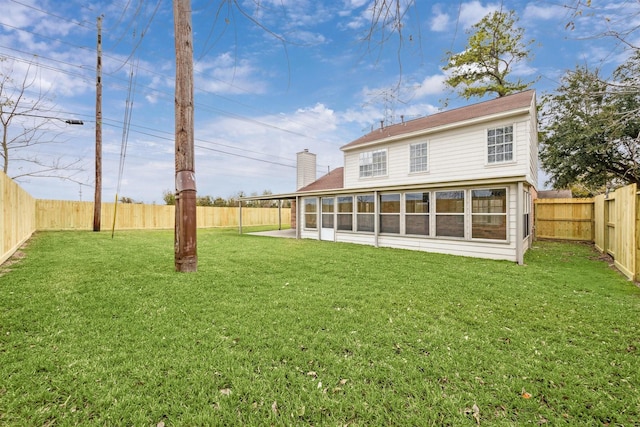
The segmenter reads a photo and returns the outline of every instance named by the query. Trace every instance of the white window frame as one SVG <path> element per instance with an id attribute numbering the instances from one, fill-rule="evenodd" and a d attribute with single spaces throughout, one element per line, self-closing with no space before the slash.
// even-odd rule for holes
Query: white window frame
<path id="1" fill-rule="evenodd" d="M 356 221 L 355 231 L 362 233 L 371 233 L 375 232 L 376 211 L 375 207 L 376 203 L 375 193 L 368 193 L 364 194 L 355 194 L 355 201 Z M 360 211 L 361 203 L 362 198 L 366 197 L 367 199 L 364 203 L 368 204 L 373 203 L 373 207 L 371 211 Z M 367 218 L 371 225 L 371 230 L 362 230 L 361 228 L 364 221 L 360 221 Z"/>
<path id="2" fill-rule="evenodd" d="M 428 151 L 429 145 L 427 141 L 418 142 L 410 144 L 409 149 L 409 171 L 411 174 L 429 172 L 429 155 Z M 417 150 L 420 150 L 420 156 L 415 155 Z"/>
<path id="3" fill-rule="evenodd" d="M 387 176 L 387 162 L 388 156 L 387 149 L 380 149 L 359 153 L 359 178 L 363 179 Z"/>
<path id="4" fill-rule="evenodd" d="M 350 232 L 354 231 L 354 206 L 354 195 L 341 195 L 336 197 L 336 216 L 337 214 L 336 223 L 336 231 L 346 232 Z M 340 228 L 340 219 L 348 217 L 351 219 L 349 229 Z M 346 199 L 350 199 L 351 211 L 341 211 L 342 203 L 346 203 Z"/>
<path id="5" fill-rule="evenodd" d="M 318 205 L 318 198 L 314 197 L 308 197 L 303 199 L 303 207 L 304 215 L 303 213 L 304 227 L 302 227 L 306 230 L 318 230 L 318 210 L 319 212 Z M 315 215 L 316 219 L 316 227 L 307 227 L 307 215 Z M 312 203 L 315 207 L 315 212 L 307 212 L 308 201 L 314 201 Z"/>
<path id="6" fill-rule="evenodd" d="M 471 204 L 470 215 L 470 232 L 469 236 L 471 240 L 478 240 L 496 242 L 505 242 L 509 240 L 509 188 L 499 186 L 498 187 L 484 188 L 473 188 L 469 190 L 469 199 Z M 481 191 L 492 191 L 495 190 L 503 190 L 505 195 L 504 206 L 504 212 L 474 212 L 473 202 L 474 200 L 474 192 Z M 493 223 L 495 219 L 503 218 L 505 229 L 505 235 L 504 239 L 496 239 L 488 237 L 473 237 L 474 229 L 474 217 L 484 217 L 488 218 L 490 223 Z"/>
<path id="7" fill-rule="evenodd" d="M 452 189 L 448 190 L 442 189 L 444 190 L 437 190 L 433 192 L 433 209 L 435 213 L 434 218 L 434 237 L 440 238 L 468 240 L 467 235 L 468 213 L 469 208 L 467 205 L 469 198 L 468 189 Z M 462 203 L 463 211 L 461 212 L 440 211 L 438 208 L 438 195 L 448 193 L 462 193 Z M 463 223 L 462 236 L 458 236 L 438 233 L 438 223 L 440 218 L 444 219 L 448 217 L 462 217 Z M 461 199 L 453 199 L 457 201 Z"/>
<path id="8" fill-rule="evenodd" d="M 380 207 L 379 208 L 379 227 L 380 233 L 387 234 L 398 235 L 402 234 L 402 220 L 403 216 L 402 214 L 403 194 L 399 192 L 393 193 L 384 193 L 380 194 L 378 202 Z M 397 225 L 398 227 L 397 232 L 391 231 L 383 231 L 383 218 L 393 218 L 397 219 Z M 397 212 L 383 212 L 383 205 L 388 202 L 397 202 Z M 390 198 L 397 199 L 395 200 L 384 200 Z"/>
<path id="9" fill-rule="evenodd" d="M 507 125 L 494 127 L 486 129 L 485 147 L 486 145 L 486 155 L 485 157 L 487 165 L 496 165 L 508 163 L 513 163 L 515 160 L 516 145 L 515 136 L 515 124 L 509 124 Z M 510 144 L 510 151 L 505 151 L 505 148 Z M 510 154 L 510 159 L 505 155 L 508 153 Z M 510 138 L 510 142 L 506 140 Z M 503 159 L 499 159 L 501 155 Z"/>
<path id="10" fill-rule="evenodd" d="M 405 191 L 402 196 L 402 203 L 401 207 L 402 215 L 402 221 L 401 226 L 404 234 L 408 236 L 429 237 L 431 236 L 431 225 L 433 222 L 432 217 L 431 206 L 432 192 L 428 190 L 418 190 L 414 191 Z M 427 211 L 416 213 L 407 211 L 407 194 L 427 194 Z M 409 233 L 407 230 L 407 219 L 411 217 L 427 217 L 427 227 L 426 234 L 419 234 Z"/>

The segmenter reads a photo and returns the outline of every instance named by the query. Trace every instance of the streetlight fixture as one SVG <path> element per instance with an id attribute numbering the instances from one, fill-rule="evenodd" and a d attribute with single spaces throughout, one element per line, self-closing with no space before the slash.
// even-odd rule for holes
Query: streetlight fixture
<path id="1" fill-rule="evenodd" d="M 63 121 L 66 122 L 64 123 L 71 125 L 84 125 L 83 121 L 82 120 L 74 119 L 68 119 Z"/>

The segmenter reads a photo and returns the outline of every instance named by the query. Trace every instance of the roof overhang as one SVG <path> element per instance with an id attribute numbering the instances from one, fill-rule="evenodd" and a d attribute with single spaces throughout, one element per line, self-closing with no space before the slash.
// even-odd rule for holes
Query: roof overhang
<path id="1" fill-rule="evenodd" d="M 406 185 L 373 186 L 367 187 L 355 187 L 301 192 L 277 194 L 265 196 L 256 196 L 240 198 L 240 201 L 269 200 L 274 200 L 295 199 L 298 197 L 310 197 L 328 195 L 333 195 L 363 193 L 370 193 L 376 191 L 382 192 L 427 189 L 441 189 L 457 187 L 478 187 L 490 185 L 496 185 L 523 182 L 527 182 L 527 177 L 523 175 L 508 176 L 493 178 L 466 180 L 459 180 L 442 182 L 420 183 Z"/>

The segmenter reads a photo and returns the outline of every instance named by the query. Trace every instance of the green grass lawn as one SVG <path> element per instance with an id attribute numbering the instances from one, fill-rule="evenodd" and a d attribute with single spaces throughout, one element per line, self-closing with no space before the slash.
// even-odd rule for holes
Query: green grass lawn
<path id="1" fill-rule="evenodd" d="M 0 270 L 0 426 L 88 425 L 140 426 L 277 425 L 383 426 L 559 424 L 629 426 L 640 425 L 640 289 L 608 266 L 589 245 L 537 242 L 524 258 L 527 265 L 364 246 L 240 235 L 234 230 L 199 230 L 197 273 L 174 273 L 172 231 L 118 232 L 112 240 L 110 233 L 72 232 L 39 233 L 31 239 L 19 261 Z"/>

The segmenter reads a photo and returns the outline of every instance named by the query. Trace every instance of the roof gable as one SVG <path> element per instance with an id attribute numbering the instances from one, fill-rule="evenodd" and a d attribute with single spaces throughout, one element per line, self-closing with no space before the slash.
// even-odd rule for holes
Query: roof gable
<path id="1" fill-rule="evenodd" d="M 526 91 L 467 106 L 462 107 L 401 123 L 375 130 L 341 147 L 341 150 L 348 150 L 361 145 L 383 140 L 392 137 L 431 129 L 488 116 L 531 107 L 535 94 L 533 90 Z"/>

